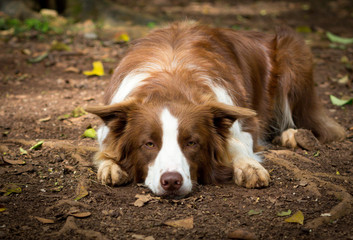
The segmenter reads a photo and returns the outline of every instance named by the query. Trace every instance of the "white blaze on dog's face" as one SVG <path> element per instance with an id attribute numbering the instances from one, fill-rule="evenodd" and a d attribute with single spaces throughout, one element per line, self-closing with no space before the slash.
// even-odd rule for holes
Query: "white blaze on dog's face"
<path id="1" fill-rule="evenodd" d="M 166 108 L 161 111 L 160 119 L 162 130 L 162 146 L 155 160 L 148 165 L 147 177 L 146 175 L 145 184 L 157 195 L 163 195 L 167 194 L 178 195 L 185 195 L 192 191 L 192 186 L 189 163 L 184 155 L 178 142 L 178 136 L 179 122 L 177 118 L 173 116 L 167 108 Z"/>

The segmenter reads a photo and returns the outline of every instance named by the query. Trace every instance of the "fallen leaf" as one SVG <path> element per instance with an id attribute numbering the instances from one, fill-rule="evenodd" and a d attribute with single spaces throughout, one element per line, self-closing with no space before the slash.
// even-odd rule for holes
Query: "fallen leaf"
<path id="1" fill-rule="evenodd" d="M 104 70 L 102 62 L 98 61 L 94 61 L 96 62 L 93 62 L 93 70 L 91 71 L 84 71 L 83 74 L 87 76 L 91 76 L 94 75 L 99 76 L 103 76 L 104 74 Z"/>
<path id="2" fill-rule="evenodd" d="M 96 137 L 96 133 L 95 129 L 91 128 L 87 129 L 86 129 L 82 136 L 82 137 L 95 139 L 97 136 Z"/>
<path id="3" fill-rule="evenodd" d="M 256 215 L 258 215 L 262 213 L 262 210 L 250 210 L 248 213 L 249 216 Z"/>
<path id="4" fill-rule="evenodd" d="M 12 165 L 22 165 L 26 163 L 25 161 L 21 160 L 16 160 L 2 159 L 7 163 L 8 163 Z"/>
<path id="5" fill-rule="evenodd" d="M 340 175 L 340 173 L 337 169 L 336 171 L 336 175 Z"/>
<path id="6" fill-rule="evenodd" d="M 73 200 L 77 201 L 88 195 L 88 192 L 85 186 L 83 185 L 85 184 L 80 183 L 77 187 L 76 191 L 77 195 L 75 199 Z"/>
<path id="7" fill-rule="evenodd" d="M 0 212 L 2 212 L 6 211 L 6 208 L 2 207 L 0 208 Z"/>
<path id="8" fill-rule="evenodd" d="M 286 219 L 285 218 L 285 222 L 294 223 L 298 223 L 302 225 L 303 225 L 304 221 L 304 216 L 302 212 L 301 211 L 297 211 L 295 214 L 290 217 Z"/>
<path id="9" fill-rule="evenodd" d="M 310 27 L 308 26 L 300 26 L 296 27 L 296 32 L 303 33 L 311 33 L 312 31 Z"/>
<path id="10" fill-rule="evenodd" d="M 35 218 L 42 223 L 47 224 L 53 224 L 54 222 L 54 220 L 50 219 L 48 219 L 34 216 L 36 217 L 33 218 Z"/>
<path id="11" fill-rule="evenodd" d="M 331 213 L 324 213 L 319 216 L 323 217 L 331 217 Z"/>
<path id="12" fill-rule="evenodd" d="M 27 60 L 29 63 L 37 63 L 43 61 L 47 56 L 48 58 L 48 52 L 46 52 L 34 58 L 31 58 Z"/>
<path id="13" fill-rule="evenodd" d="M 130 40 L 130 38 L 128 34 L 126 33 L 117 33 L 114 37 L 114 41 L 119 42 L 129 42 Z"/>
<path id="14" fill-rule="evenodd" d="M 46 122 L 50 120 L 51 118 L 51 116 L 47 116 L 49 117 L 42 118 L 37 121 L 41 122 Z"/>
<path id="15" fill-rule="evenodd" d="M 340 60 L 340 62 L 345 64 L 349 63 L 349 58 L 346 56 L 342 56 Z"/>
<path id="16" fill-rule="evenodd" d="M 72 111 L 71 116 L 75 118 L 88 114 L 87 113 L 81 106 L 79 106 L 77 107 Z"/>
<path id="17" fill-rule="evenodd" d="M 69 51 L 72 49 L 69 46 L 64 43 L 56 41 L 57 40 L 54 40 L 51 45 L 51 46 L 50 50 L 65 51 Z"/>
<path id="18" fill-rule="evenodd" d="M 51 189 L 53 192 L 60 192 L 63 188 L 65 186 L 57 186 L 59 187 L 55 187 Z"/>
<path id="19" fill-rule="evenodd" d="M 256 240 L 257 238 L 255 234 L 243 229 L 238 229 L 234 231 L 227 234 L 228 238 L 234 239 L 251 240 Z"/>
<path id="20" fill-rule="evenodd" d="M 22 51 L 20 51 L 24 54 L 28 56 L 31 55 L 31 50 L 27 49 L 22 49 Z"/>
<path id="21" fill-rule="evenodd" d="M 320 151 L 316 151 L 318 152 L 315 152 L 313 156 L 316 157 L 318 157 L 320 155 Z"/>
<path id="22" fill-rule="evenodd" d="M 349 82 L 349 78 L 348 75 L 345 75 L 345 76 L 339 79 L 338 82 L 340 84 L 344 85 L 348 83 Z"/>
<path id="23" fill-rule="evenodd" d="M 332 103 L 333 104 L 337 106 L 342 106 L 348 104 L 352 104 L 353 102 L 353 98 L 351 98 L 347 100 L 340 99 L 332 95 L 330 95 L 330 99 Z"/>
<path id="24" fill-rule="evenodd" d="M 67 119 L 71 117 L 71 114 L 62 114 L 64 115 L 60 115 L 57 119 L 59 120 L 63 120 Z"/>
<path id="25" fill-rule="evenodd" d="M 78 69 L 79 68 L 73 67 L 72 66 L 67 68 L 63 71 L 67 72 L 80 73 L 80 70 Z"/>
<path id="26" fill-rule="evenodd" d="M 152 201 L 152 198 L 150 194 L 146 195 L 136 194 L 137 195 L 134 197 L 138 199 L 134 202 L 134 206 L 141 207 L 146 203 L 150 201 L 151 199 Z"/>
<path id="27" fill-rule="evenodd" d="M 166 225 L 174 227 L 180 227 L 186 229 L 192 229 L 193 227 L 193 217 L 188 217 L 190 218 L 187 218 L 179 220 L 169 220 L 163 223 Z"/>
<path id="28" fill-rule="evenodd" d="M 281 216 L 280 217 L 284 216 L 288 216 L 292 213 L 290 209 L 287 211 L 282 211 L 277 213 L 277 216 Z"/>
<path id="29" fill-rule="evenodd" d="M 91 213 L 89 212 L 80 212 L 78 213 L 73 213 L 69 215 L 71 215 L 78 218 L 85 218 L 91 216 Z"/>
<path id="30" fill-rule="evenodd" d="M 44 142 L 43 140 L 38 142 L 29 149 L 31 150 L 36 150 L 40 148 Z"/>
<path id="31" fill-rule="evenodd" d="M 335 35 L 334 34 L 330 32 L 326 32 L 326 35 L 328 39 L 332 42 L 342 44 L 352 44 L 353 42 L 353 38 L 345 38 Z"/>
<path id="32" fill-rule="evenodd" d="M 152 236 L 147 236 L 147 237 L 143 235 L 138 234 L 134 234 L 131 236 L 135 239 L 144 240 L 153 240 L 156 239 Z"/>
<path id="33" fill-rule="evenodd" d="M 7 196 L 13 193 L 21 193 L 22 191 L 21 187 L 20 187 L 17 185 L 13 183 L 8 183 L 10 184 L 6 184 L 0 191 L 4 193 L 4 196 Z"/>

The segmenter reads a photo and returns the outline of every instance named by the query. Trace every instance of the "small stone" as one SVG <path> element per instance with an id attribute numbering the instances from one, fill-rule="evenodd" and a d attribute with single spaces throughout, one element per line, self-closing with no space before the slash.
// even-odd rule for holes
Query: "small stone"
<path id="1" fill-rule="evenodd" d="M 93 32 L 89 32 L 84 34 L 84 38 L 92 40 L 94 40 L 98 38 L 97 34 Z"/>

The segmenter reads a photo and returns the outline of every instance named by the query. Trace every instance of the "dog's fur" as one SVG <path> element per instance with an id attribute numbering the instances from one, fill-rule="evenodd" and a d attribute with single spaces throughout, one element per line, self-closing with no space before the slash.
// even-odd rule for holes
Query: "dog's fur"
<path id="1" fill-rule="evenodd" d="M 100 151 L 97 155 L 98 177 L 103 184 L 120 185 L 131 181 L 144 182 L 156 195 L 174 194 L 183 196 L 192 190 L 193 182 L 210 183 L 233 180 L 236 184 L 250 188 L 268 186 L 270 178 L 268 173 L 259 162 L 261 158 L 253 152 L 259 150 L 259 140 L 267 140 L 277 135 L 282 135 L 282 145 L 296 146 L 293 128 L 303 128 L 311 130 L 321 142 L 325 142 L 345 139 L 345 130 L 332 119 L 328 117 L 322 107 L 315 91 L 312 75 L 312 55 L 305 43 L 294 33 L 287 29 L 280 29 L 273 35 L 254 32 L 234 31 L 184 23 L 176 23 L 166 28 L 154 31 L 146 37 L 137 41 L 121 61 L 114 74 L 105 94 L 105 106 L 87 108 L 88 111 L 97 115 L 105 122 L 98 131 L 98 140 L 100 144 Z M 165 186 L 172 180 L 172 186 Z"/>

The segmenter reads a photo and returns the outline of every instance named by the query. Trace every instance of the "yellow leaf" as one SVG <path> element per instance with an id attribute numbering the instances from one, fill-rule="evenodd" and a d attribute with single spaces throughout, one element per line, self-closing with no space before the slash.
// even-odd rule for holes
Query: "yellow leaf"
<path id="1" fill-rule="evenodd" d="M 304 216 L 302 212 L 300 211 L 297 212 L 293 215 L 290 217 L 284 220 L 287 222 L 292 223 L 298 223 L 302 225 L 303 225 L 304 221 Z"/>
<path id="2" fill-rule="evenodd" d="M 13 193 L 21 193 L 22 191 L 21 187 L 20 187 L 17 185 L 13 183 L 8 183 L 10 184 L 6 184 L 0 191 L 4 193 L 4 196 L 7 196 Z"/>
<path id="3" fill-rule="evenodd" d="M 118 42 L 129 42 L 130 40 L 130 38 L 128 34 L 127 33 L 123 33 L 119 34 L 119 33 L 115 35 L 115 41 Z"/>
<path id="4" fill-rule="evenodd" d="M 6 209 L 7 208 L 0 208 L 0 212 L 4 212 Z"/>
<path id="5" fill-rule="evenodd" d="M 77 191 L 77 195 L 75 199 L 73 200 L 77 201 L 84 197 L 88 195 L 88 192 L 84 185 L 85 184 L 80 183 L 77 188 L 76 193 Z"/>
<path id="6" fill-rule="evenodd" d="M 95 75 L 98 76 L 103 76 L 104 74 L 104 70 L 103 65 L 101 61 L 97 61 L 93 62 L 93 70 L 91 71 L 84 71 L 83 74 L 89 76 Z"/>
<path id="7" fill-rule="evenodd" d="M 336 171 L 336 175 L 340 175 L 340 173 L 337 169 Z"/>

